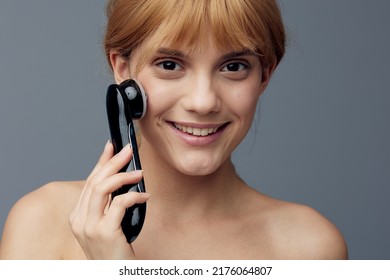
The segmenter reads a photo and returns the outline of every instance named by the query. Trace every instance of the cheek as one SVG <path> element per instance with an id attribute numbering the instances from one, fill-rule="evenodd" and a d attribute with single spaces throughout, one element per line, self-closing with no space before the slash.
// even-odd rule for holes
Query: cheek
<path id="1" fill-rule="evenodd" d="M 254 114 L 257 106 L 258 100 L 260 96 L 258 87 L 254 86 L 244 86 L 237 88 L 235 88 L 231 91 L 231 95 L 229 99 L 229 107 L 231 111 L 234 114 L 245 122 L 251 123 Z"/>
<path id="2" fill-rule="evenodd" d="M 163 112 L 170 110 L 175 102 L 176 98 L 175 93 L 175 89 L 169 84 L 157 79 L 149 78 L 152 76 L 144 75 L 138 75 L 138 80 L 142 85 L 147 95 L 147 109 L 146 116 L 154 116 L 158 115 Z"/>

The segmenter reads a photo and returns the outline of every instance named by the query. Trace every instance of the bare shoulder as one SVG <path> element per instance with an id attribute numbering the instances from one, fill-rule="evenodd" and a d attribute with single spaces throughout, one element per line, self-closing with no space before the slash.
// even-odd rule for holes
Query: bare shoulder
<path id="1" fill-rule="evenodd" d="M 71 242 L 71 233 L 68 222 L 69 215 L 77 202 L 84 184 L 82 181 L 72 182 L 53 182 L 43 186 L 21 198 L 12 208 L 6 221 L 2 238 L 2 243 L 0 255 L 0 259 L 59 259 L 64 257 L 60 255 L 61 249 L 68 241 Z"/>
<path id="2" fill-rule="evenodd" d="M 261 233 L 266 235 L 269 242 L 273 258 L 282 259 L 346 259 L 348 256 L 346 243 L 341 233 L 335 225 L 317 211 L 310 207 L 303 205 L 282 201 L 260 194 L 256 199 L 261 199 L 264 203 L 258 204 L 257 212 L 256 216 L 257 226 Z"/>

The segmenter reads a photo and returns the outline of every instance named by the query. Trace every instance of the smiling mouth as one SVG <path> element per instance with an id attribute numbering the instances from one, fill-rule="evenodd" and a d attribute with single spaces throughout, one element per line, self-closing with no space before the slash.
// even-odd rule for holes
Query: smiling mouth
<path id="1" fill-rule="evenodd" d="M 187 126 L 181 125 L 176 123 L 172 123 L 174 127 L 182 132 L 195 136 L 202 137 L 208 136 L 214 134 L 220 129 L 223 127 L 226 127 L 227 124 L 222 125 L 217 127 L 203 128 Z"/>

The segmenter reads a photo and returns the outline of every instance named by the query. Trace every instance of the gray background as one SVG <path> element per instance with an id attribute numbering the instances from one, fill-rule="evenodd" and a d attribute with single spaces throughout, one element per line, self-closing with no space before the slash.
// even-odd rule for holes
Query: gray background
<path id="1" fill-rule="evenodd" d="M 259 114 L 249 135 L 234 157 L 239 172 L 252 185 L 272 196 L 312 206 L 336 224 L 344 234 L 349 246 L 350 259 L 390 259 L 389 189 L 390 177 L 390 70 L 390 16 L 390 0 L 282 0 L 281 5 L 289 35 L 289 46 L 286 56 L 261 101 Z M 0 175 L 1 181 L 0 204 L 0 231 L 11 207 L 21 196 L 52 180 L 72 180 L 83 179 L 89 174 L 109 136 L 104 108 L 105 88 L 112 80 L 103 55 L 101 43 L 105 20 L 104 11 L 105 1 L 0 0 Z"/>

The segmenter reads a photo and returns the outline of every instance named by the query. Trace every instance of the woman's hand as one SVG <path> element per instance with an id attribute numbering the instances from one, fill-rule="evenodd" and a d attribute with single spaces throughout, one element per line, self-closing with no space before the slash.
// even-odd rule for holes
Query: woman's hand
<path id="1" fill-rule="evenodd" d="M 127 184 L 133 184 L 139 182 L 142 177 L 142 172 L 140 171 L 118 173 L 130 160 L 132 156 L 132 151 L 129 145 L 123 148 L 118 154 L 114 156 L 113 147 L 112 143 L 107 143 L 103 152 L 97 164 L 86 181 L 86 183 L 75 208 L 69 218 L 70 225 L 73 232 L 88 259 L 135 259 L 136 257 L 130 244 L 127 243 L 126 238 L 121 227 L 121 222 L 125 213 L 126 208 L 146 202 L 150 194 L 134 192 L 129 192 L 125 194 L 116 196 L 110 203 L 110 193 Z"/>

